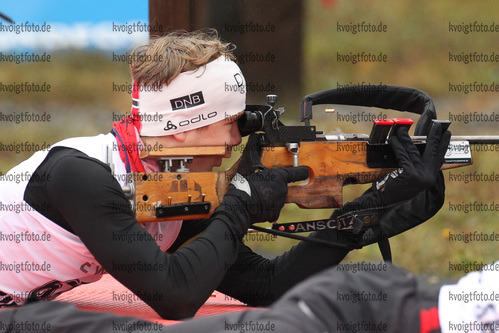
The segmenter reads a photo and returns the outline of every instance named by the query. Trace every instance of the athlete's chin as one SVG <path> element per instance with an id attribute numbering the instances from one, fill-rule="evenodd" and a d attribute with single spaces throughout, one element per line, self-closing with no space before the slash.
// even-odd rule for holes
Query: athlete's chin
<path id="1" fill-rule="evenodd" d="M 216 161 L 214 167 L 220 167 L 222 164 L 222 160 L 223 160 L 221 157 L 220 159 L 216 159 L 218 160 Z M 230 157 L 230 153 L 229 156 L 227 157 Z M 225 156 L 224 157 L 225 159 Z"/>
<path id="2" fill-rule="evenodd" d="M 213 168 L 220 167 L 222 164 L 222 160 L 224 160 L 220 157 L 212 158 L 214 157 L 206 157 L 199 165 L 200 167 L 195 169 L 198 169 L 195 171 L 212 171 Z"/>

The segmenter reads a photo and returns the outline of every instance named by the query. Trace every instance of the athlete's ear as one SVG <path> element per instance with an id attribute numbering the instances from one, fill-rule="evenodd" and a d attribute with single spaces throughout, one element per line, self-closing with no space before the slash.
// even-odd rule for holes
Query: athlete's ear
<path id="1" fill-rule="evenodd" d="M 172 135 L 174 139 L 180 142 L 184 142 L 185 141 L 187 136 L 186 132 L 182 132 L 180 133 L 174 134 Z"/>

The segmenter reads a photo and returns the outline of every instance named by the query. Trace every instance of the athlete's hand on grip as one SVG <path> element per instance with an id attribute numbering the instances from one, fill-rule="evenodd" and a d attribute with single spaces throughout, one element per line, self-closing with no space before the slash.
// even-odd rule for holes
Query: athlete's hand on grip
<path id="1" fill-rule="evenodd" d="M 235 196 L 242 200 L 248 212 L 251 224 L 260 222 L 273 221 L 277 220 L 284 205 L 287 194 L 287 189 L 288 183 L 304 180 L 308 177 L 308 168 L 304 167 L 293 167 L 291 168 L 271 169 L 265 168 L 262 170 L 251 174 L 244 177 L 238 174 L 233 179 L 229 190 L 225 196 Z"/>

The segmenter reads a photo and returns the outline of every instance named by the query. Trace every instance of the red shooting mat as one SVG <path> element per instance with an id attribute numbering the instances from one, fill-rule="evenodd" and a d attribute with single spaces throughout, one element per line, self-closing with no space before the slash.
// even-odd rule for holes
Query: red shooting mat
<path id="1" fill-rule="evenodd" d="M 55 300 L 74 304 L 81 309 L 88 311 L 111 312 L 115 313 L 119 315 L 129 316 L 163 324 L 172 324 L 176 322 L 172 320 L 164 320 L 151 308 L 136 296 L 128 289 L 115 279 L 109 274 L 104 274 L 99 281 L 77 287 L 58 296 Z M 197 313 L 195 317 L 209 316 L 228 312 L 241 311 L 249 309 L 246 305 L 219 292 L 214 292 L 214 296 L 210 297 Z"/>

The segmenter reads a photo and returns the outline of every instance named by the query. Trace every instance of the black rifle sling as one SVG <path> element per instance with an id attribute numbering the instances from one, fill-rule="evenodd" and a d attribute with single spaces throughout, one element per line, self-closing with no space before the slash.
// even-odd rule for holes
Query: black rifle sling
<path id="1" fill-rule="evenodd" d="M 427 135 L 431 126 L 431 120 L 436 118 L 436 113 L 434 104 L 432 98 L 425 92 L 414 88 L 386 85 L 366 85 L 361 87 L 353 86 L 344 88 L 325 90 L 310 94 L 304 97 L 301 103 L 301 108 L 300 121 L 304 121 L 312 119 L 312 105 L 331 104 L 347 105 L 369 107 L 375 107 L 418 114 L 421 116 L 417 124 L 415 131 L 415 135 Z"/>

